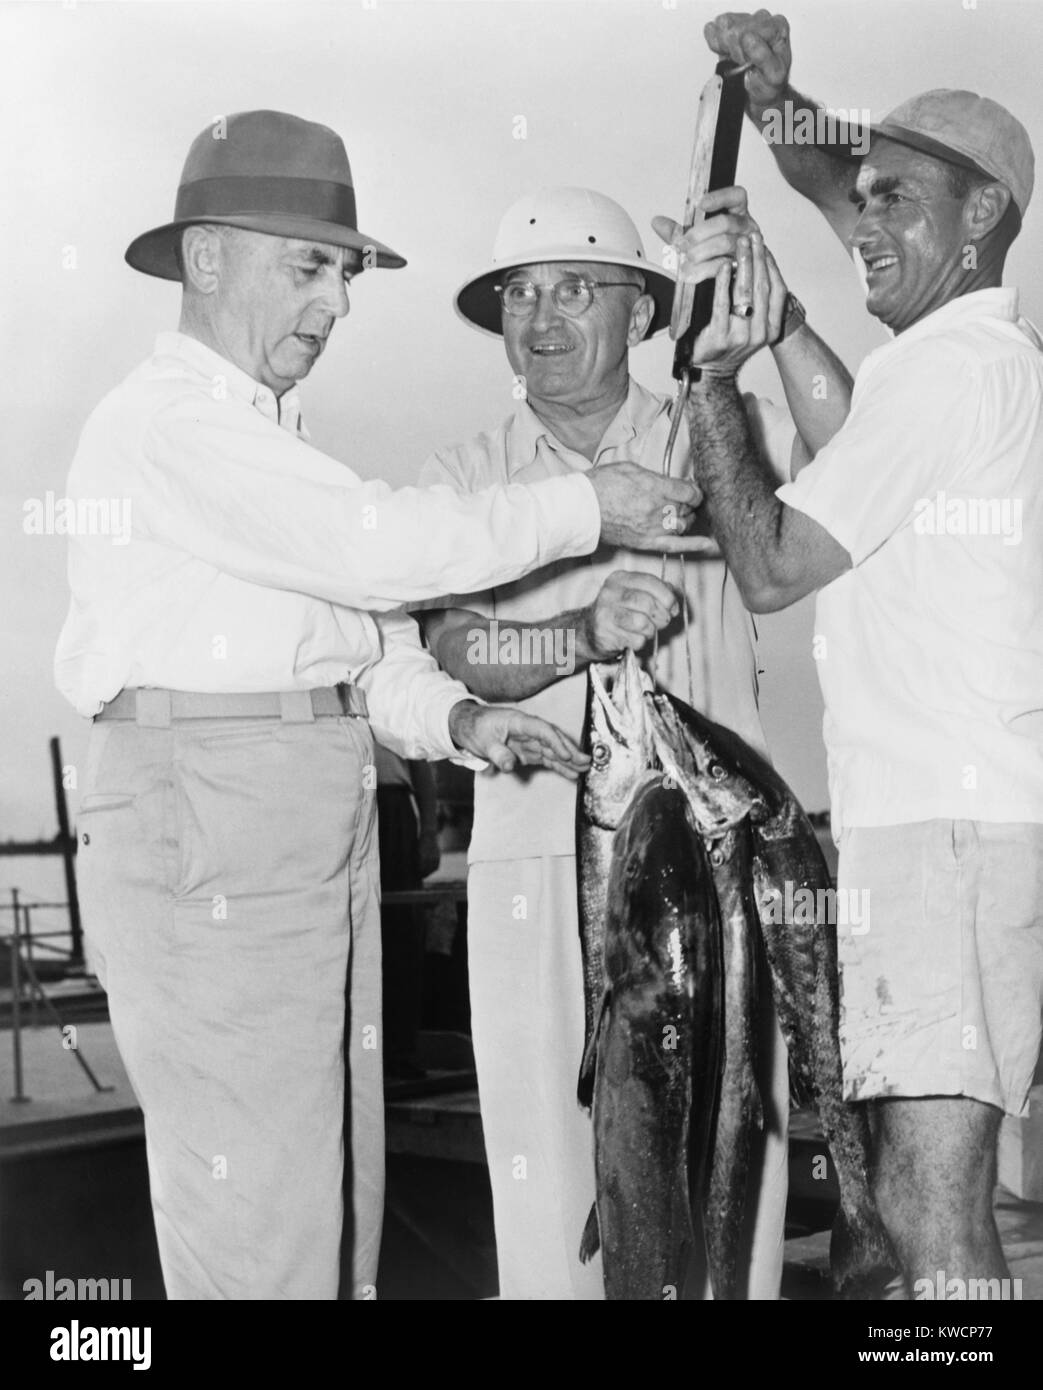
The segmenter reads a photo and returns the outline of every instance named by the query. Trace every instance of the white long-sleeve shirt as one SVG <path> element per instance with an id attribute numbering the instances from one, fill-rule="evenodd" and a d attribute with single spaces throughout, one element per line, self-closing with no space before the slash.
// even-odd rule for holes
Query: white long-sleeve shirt
<path id="1" fill-rule="evenodd" d="M 125 686 L 241 693 L 311 689 L 352 680 L 366 692 L 375 737 L 405 757 L 450 757 L 448 710 L 469 693 L 440 670 L 421 644 L 415 622 L 401 609 L 406 602 L 511 580 L 535 566 L 595 549 L 601 521 L 595 492 L 584 477 L 553 479 L 538 487 L 493 488 L 467 498 L 448 487 L 393 489 L 382 481 L 363 482 L 350 468 L 308 444 L 295 388 L 280 398 L 200 342 L 181 333 L 162 333 L 153 354 L 97 406 L 85 425 L 68 479 L 69 515 L 84 518 L 70 536 L 69 571 L 72 599 L 55 657 L 56 685 L 82 715 L 93 716 Z M 104 502 L 121 523 L 115 534 L 87 534 L 91 506 Z"/>

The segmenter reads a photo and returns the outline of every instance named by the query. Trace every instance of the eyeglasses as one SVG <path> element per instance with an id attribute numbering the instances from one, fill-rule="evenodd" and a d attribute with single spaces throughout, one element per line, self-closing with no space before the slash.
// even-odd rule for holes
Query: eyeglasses
<path id="1" fill-rule="evenodd" d="M 505 311 L 512 316 L 523 317 L 535 312 L 542 290 L 549 290 L 554 304 L 559 311 L 568 317 L 575 318 L 580 316 L 592 305 L 595 288 L 612 287 L 629 287 L 641 292 L 641 287 L 633 282 L 599 282 L 571 276 L 550 286 L 538 286 L 531 282 L 516 281 L 505 286 L 499 285 L 492 286 Z"/>

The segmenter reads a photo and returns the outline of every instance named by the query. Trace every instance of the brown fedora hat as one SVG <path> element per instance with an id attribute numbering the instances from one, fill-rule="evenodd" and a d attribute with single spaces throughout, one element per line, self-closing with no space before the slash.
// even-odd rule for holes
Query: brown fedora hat
<path id="1" fill-rule="evenodd" d="M 382 243 L 358 231 L 355 196 L 348 156 L 341 138 L 331 128 L 284 113 L 264 110 L 232 114 L 206 128 L 193 142 L 184 165 L 172 221 L 138 236 L 125 251 L 126 262 L 144 273 L 172 280 L 181 280 L 176 251 L 183 228 L 203 222 L 222 224 L 282 237 L 311 240 L 371 253 L 369 263 L 381 268 L 401 268 L 407 261 Z"/>

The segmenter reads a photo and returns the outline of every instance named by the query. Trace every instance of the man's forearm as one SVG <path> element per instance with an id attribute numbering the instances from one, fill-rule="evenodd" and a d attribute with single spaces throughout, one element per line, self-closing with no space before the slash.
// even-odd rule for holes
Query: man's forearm
<path id="1" fill-rule="evenodd" d="M 844 423 L 849 413 L 853 381 L 845 366 L 822 339 L 805 322 L 772 350 L 789 408 L 809 460 L 834 436 Z"/>
<path id="2" fill-rule="evenodd" d="M 736 579 L 748 609 L 760 611 L 762 597 L 774 584 L 782 505 L 774 495 L 775 484 L 759 454 L 748 423 L 741 397 L 733 377 L 706 375 L 691 389 L 687 409 L 697 479 L 703 491 L 715 536 Z"/>
<path id="3" fill-rule="evenodd" d="M 488 701 L 514 701 L 532 696 L 560 679 L 582 669 L 593 659 L 587 632 L 588 609 L 570 610 L 540 623 L 490 619 L 474 615 L 473 621 L 428 629 L 430 648 L 443 669 L 467 686 L 472 693 Z"/>
<path id="4" fill-rule="evenodd" d="M 819 207 L 845 202 L 855 179 L 857 161 L 865 151 L 862 145 L 863 136 L 858 129 L 849 129 L 844 121 L 826 122 L 827 141 L 819 144 L 813 142 L 825 118 L 818 104 L 787 85 L 782 96 L 765 107 L 748 100 L 747 114 L 769 146 L 783 176 L 792 187 Z"/>

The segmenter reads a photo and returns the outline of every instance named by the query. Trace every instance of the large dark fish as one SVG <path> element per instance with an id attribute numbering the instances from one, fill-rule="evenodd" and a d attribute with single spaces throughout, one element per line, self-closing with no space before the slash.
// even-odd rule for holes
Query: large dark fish
<path id="1" fill-rule="evenodd" d="M 740 1265 L 747 1214 L 748 1182 L 754 1134 L 764 1126 L 764 1111 L 757 1081 L 758 991 L 757 968 L 760 931 L 752 885 L 753 849 L 750 821 L 746 818 L 709 846 L 709 856 L 721 923 L 724 994 L 724 1046 L 710 1177 L 704 1205 L 704 1228 L 708 1266 L 715 1301 L 744 1298 L 748 1269 Z"/>
<path id="2" fill-rule="evenodd" d="M 592 1111 L 598 1196 L 579 1253 L 587 1259 L 601 1243 L 607 1300 L 680 1298 L 694 1239 L 692 1209 L 704 1189 L 718 1082 L 721 1014 L 719 932 L 712 879 L 704 847 L 689 821 L 685 795 L 656 775 L 646 778 L 633 794 L 616 834 L 610 869 L 604 953 L 605 989 L 595 1038 L 596 1070 Z"/>
<path id="3" fill-rule="evenodd" d="M 835 1293 L 841 1298 L 864 1299 L 877 1298 L 899 1267 L 870 1191 L 870 1132 L 864 1106 L 843 1101 L 839 1027 L 839 988 L 836 929 L 822 909 L 831 890 L 830 877 L 813 830 L 794 800 L 780 814 L 759 828 L 754 836 L 754 886 L 764 943 L 774 982 L 776 1005 L 793 1072 L 814 1103 L 838 1177 L 841 1203 L 831 1233 L 830 1262 Z M 784 921 L 787 884 L 790 902 L 803 900 L 802 889 L 814 892 L 819 911 L 790 913 L 791 921 Z"/>
<path id="4" fill-rule="evenodd" d="M 734 733 L 714 723 L 672 696 L 652 695 L 654 743 L 660 762 L 687 792 L 693 816 L 705 837 L 714 839 L 748 815 L 753 834 L 753 874 L 754 894 L 781 1027 L 789 1052 L 791 1071 L 803 1093 L 815 1104 L 838 1176 L 841 1200 L 831 1239 L 831 1267 L 835 1293 L 846 1298 L 871 1298 L 898 1268 L 870 1188 L 870 1137 L 864 1107 L 843 1101 L 839 1032 L 839 980 L 835 926 L 820 912 L 806 922 L 783 922 L 778 907 L 789 883 L 791 902 L 801 889 L 811 889 L 820 905 L 831 886 L 829 872 L 813 829 L 792 791 L 767 761 Z M 678 753 L 678 730 L 682 730 L 688 750 Z"/>
<path id="5" fill-rule="evenodd" d="M 593 759 L 581 783 L 577 804 L 577 865 L 580 933 L 583 962 L 585 1013 L 585 1040 L 578 1087 L 579 1102 L 589 1108 L 593 1091 L 594 1072 L 592 1047 L 595 1025 L 604 990 L 603 950 L 613 838 L 636 788 L 653 764 L 652 742 L 644 705 L 645 680 L 635 660 L 589 666 L 583 746 Z"/>

